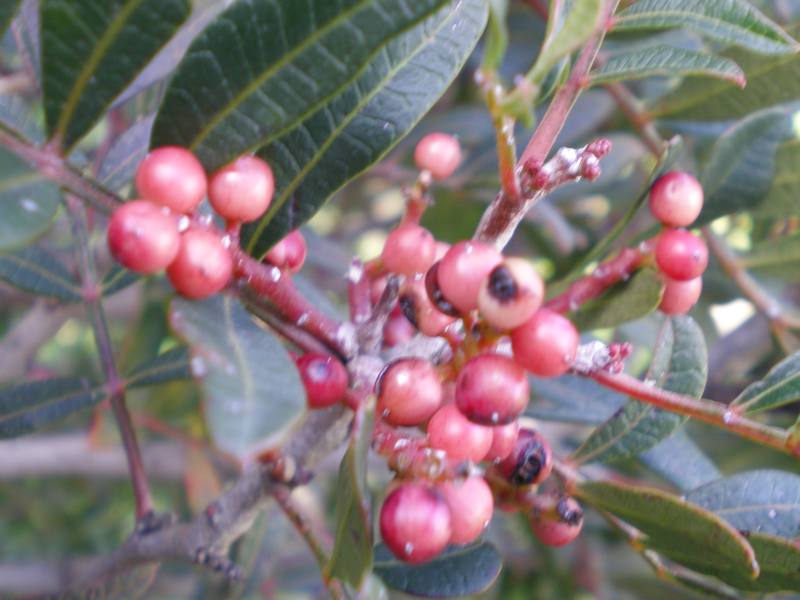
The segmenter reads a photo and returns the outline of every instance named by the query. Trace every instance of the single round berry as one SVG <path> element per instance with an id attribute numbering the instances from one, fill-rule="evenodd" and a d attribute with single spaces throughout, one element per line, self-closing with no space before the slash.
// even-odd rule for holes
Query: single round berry
<path id="1" fill-rule="evenodd" d="M 425 276 L 425 288 L 429 299 L 434 306 L 441 312 L 450 316 L 458 316 L 458 312 L 454 306 L 444 297 L 438 284 L 438 273 L 439 263 L 438 261 L 430 267 Z"/>
<path id="2" fill-rule="evenodd" d="M 431 302 L 426 291 L 424 280 L 415 277 L 406 279 L 402 287 L 399 302 L 402 312 L 411 323 L 424 335 L 434 337 L 440 335 L 444 329 L 454 321 L 454 317 L 446 315 L 436 308 Z"/>
<path id="3" fill-rule="evenodd" d="M 570 497 L 549 495 L 550 494 L 536 497 L 536 505 L 529 515 L 529 522 L 533 533 L 541 542 L 549 546 L 559 547 L 571 543 L 580 533 L 583 523 L 583 512 L 577 501 Z"/>
<path id="4" fill-rule="evenodd" d="M 403 358 L 388 366 L 381 376 L 378 385 L 378 411 L 386 422 L 398 426 L 415 426 L 427 421 L 442 404 L 442 383 L 436 368 L 427 360 L 419 358 Z"/>
<path id="5" fill-rule="evenodd" d="M 146 201 L 139 200 L 126 203 L 114 211 L 109 224 L 107 234 L 109 248 L 115 259 L 128 269 L 140 273 L 154 273 L 167 267 L 177 256 L 180 246 L 180 236 L 175 218 L 167 209 Z"/>
<path id="6" fill-rule="evenodd" d="M 461 161 L 461 150 L 459 142 L 454 136 L 438 132 L 427 135 L 417 144 L 414 155 L 415 163 L 419 169 L 429 171 L 434 179 L 441 180 L 450 177 L 457 169 Z"/>
<path id="7" fill-rule="evenodd" d="M 190 229 L 182 234 L 179 253 L 167 269 L 167 275 L 174 288 L 182 295 L 188 298 L 199 299 L 215 294 L 226 286 L 232 275 L 233 261 L 229 252 L 224 246 L 218 233 L 203 229 Z"/>
<path id="8" fill-rule="evenodd" d="M 330 406 L 342 400 L 347 390 L 349 381 L 347 370 L 342 363 L 333 356 L 317 353 L 307 353 L 297 359 L 296 363 L 306 391 L 309 408 L 322 408 Z"/>
<path id="9" fill-rule="evenodd" d="M 493 427 L 493 439 L 492 444 L 485 458 L 486 460 L 499 462 L 508 457 L 515 448 L 520 428 L 519 420 L 515 420 L 505 425 Z"/>
<path id="10" fill-rule="evenodd" d="M 481 285 L 478 298 L 478 306 L 482 315 L 490 325 L 501 330 L 512 329 L 521 325 L 531 318 L 541 304 L 544 296 L 544 284 L 538 273 L 529 262 L 518 258 L 508 258 L 494 268 Z"/>
<path id="11" fill-rule="evenodd" d="M 469 544 L 478 539 L 490 522 L 494 508 L 494 503 L 491 489 L 483 478 L 478 476 L 473 476 L 460 481 L 445 482 L 439 485 L 438 489 L 448 506 L 451 517 L 451 534 L 450 543 L 457 545 Z"/>
<path id="12" fill-rule="evenodd" d="M 666 314 L 671 315 L 677 315 L 686 314 L 696 303 L 700 297 L 703 285 L 702 276 L 685 281 L 678 281 L 662 275 L 665 284 L 662 298 L 659 309 Z"/>
<path id="13" fill-rule="evenodd" d="M 135 176 L 135 184 L 140 196 L 145 199 L 170 208 L 178 213 L 188 213 L 194 210 L 206 194 L 207 188 L 207 177 L 201 164 L 191 152 L 183 148 L 174 146 L 166 146 L 152 150 L 140 163 Z"/>
<path id="14" fill-rule="evenodd" d="M 437 277 L 437 282 L 442 294 L 455 308 L 463 313 L 467 313 L 477 308 L 479 291 L 484 280 L 488 275 L 502 260 L 502 255 L 493 247 L 476 241 L 462 241 L 452 246 L 439 263 Z"/>
<path id="15" fill-rule="evenodd" d="M 451 538 L 451 516 L 447 504 L 441 496 L 429 488 L 417 483 L 406 483 L 397 487 L 386 497 L 380 512 L 380 530 L 383 541 L 397 558 L 410 563 L 421 563 L 429 561 L 443 551 Z"/>
<path id="16" fill-rule="evenodd" d="M 552 377 L 561 375 L 567 372 L 574 361 L 579 341 L 579 333 L 570 320 L 555 312 L 544 308 L 539 310 L 526 322 L 511 332 L 512 346 L 515 360 L 533 374 L 543 377 Z"/>
<path id="17" fill-rule="evenodd" d="M 474 423 L 466 418 L 453 403 L 442 406 L 432 417 L 427 426 L 428 439 L 431 447 L 445 452 L 449 458 L 458 461 L 464 461 L 469 460 L 476 463 L 484 459 L 492 444 L 492 428 Z"/>
<path id="18" fill-rule="evenodd" d="M 704 273 L 708 263 L 708 250 L 704 241 L 700 238 L 685 230 L 679 229 L 671 229 L 663 232 L 659 237 L 655 249 L 655 258 L 659 268 L 665 275 L 675 280 L 684 281 L 697 278 Z"/>
<path id="19" fill-rule="evenodd" d="M 417 273 L 423 273 L 435 262 L 436 248 L 436 242 L 433 236 L 427 229 L 415 224 L 408 224 L 400 226 L 392 231 L 387 238 L 381 256 L 384 267 L 391 272 L 408 276 L 412 276 Z"/>
<path id="20" fill-rule="evenodd" d="M 273 173 L 268 163 L 255 156 L 242 156 L 213 174 L 209 182 L 208 194 L 210 204 L 219 215 L 231 222 L 251 222 L 262 216 L 269 206 L 275 190 Z"/>
<path id="21" fill-rule="evenodd" d="M 665 226 L 674 227 L 683 227 L 691 225 L 697 218 L 702 210 L 704 198 L 702 187 L 695 177 L 685 172 L 671 171 L 660 177 L 651 187 L 649 197 L 649 205 L 652 215 Z"/>
<path id="22" fill-rule="evenodd" d="M 538 484 L 545 480 L 552 470 L 553 462 L 552 450 L 544 437 L 538 432 L 528 429 L 520 429 L 513 451 L 497 466 L 498 471 L 513 485 L 520 486 Z"/>
<path id="23" fill-rule="evenodd" d="M 307 252 L 307 248 L 305 240 L 302 234 L 299 230 L 294 230 L 283 238 L 274 246 L 269 251 L 263 260 L 283 270 L 287 270 L 293 274 L 301 270 L 306 258 Z"/>
<path id="24" fill-rule="evenodd" d="M 467 418 L 474 422 L 489 425 L 500 425 L 509 423 L 518 417 L 528 404 L 529 392 L 528 380 L 525 372 L 513 359 L 497 354 L 483 354 L 472 358 L 463 366 L 457 378 L 455 398 L 456 405 Z"/>

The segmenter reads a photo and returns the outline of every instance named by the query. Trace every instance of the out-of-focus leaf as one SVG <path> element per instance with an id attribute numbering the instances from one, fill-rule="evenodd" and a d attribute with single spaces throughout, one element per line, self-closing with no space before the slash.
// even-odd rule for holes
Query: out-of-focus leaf
<path id="1" fill-rule="evenodd" d="M 140 280 L 141 276 L 134 272 L 128 270 L 119 265 L 115 264 L 102 280 L 101 287 L 103 296 L 110 296 L 124 289 Z"/>
<path id="2" fill-rule="evenodd" d="M 19 7 L 21 0 L 5 0 L 0 3 L 0 33 L 2 33 L 6 30 L 13 18 Z"/>
<path id="3" fill-rule="evenodd" d="M 222 485 L 212 463 L 202 450 L 190 447 L 187 450 L 187 464 L 184 476 L 184 485 L 187 501 L 193 514 L 199 514 L 222 493 Z"/>
<path id="4" fill-rule="evenodd" d="M 800 591 L 800 550 L 794 542 L 780 538 L 758 533 L 753 533 L 747 538 L 754 551 L 761 570 L 758 578 L 752 579 L 748 575 L 733 567 L 712 569 L 708 572 L 741 590 L 760 592 Z"/>
<path id="5" fill-rule="evenodd" d="M 98 171 L 98 180 L 111 190 L 119 190 L 132 182 L 138 165 L 148 152 L 149 139 L 155 115 L 150 115 L 139 120 L 122 134 L 113 144 L 110 148 Z"/>
<path id="6" fill-rule="evenodd" d="M 681 429 L 676 431 L 671 435 L 652 448 L 639 455 L 639 459 L 649 468 L 684 492 L 694 489 L 704 484 L 718 479 L 720 474 L 717 468 L 687 434 L 685 430 Z"/>
<path id="7" fill-rule="evenodd" d="M 790 272 L 795 273 L 800 265 L 800 234 L 794 233 L 775 239 L 769 239 L 754 243 L 748 252 L 739 256 L 740 264 L 749 271 L 757 271 L 781 277 Z"/>
<path id="8" fill-rule="evenodd" d="M 609 419 L 627 401 L 625 396 L 602 386 L 590 379 L 569 375 L 556 378 L 530 378 L 529 382 L 532 394 L 531 400 L 525 414 L 537 419 L 553 421 L 578 423 L 595 425 Z"/>
<path id="9" fill-rule="evenodd" d="M 489 16 L 483 61 L 484 67 L 488 69 L 497 69 L 500 65 L 507 49 L 509 35 L 506 21 L 508 10 L 508 0 L 488 0 L 489 10 Z"/>
<path id="10" fill-rule="evenodd" d="M 187 380 L 192 378 L 191 363 L 191 358 L 187 347 L 178 347 L 144 362 L 133 368 L 126 378 L 126 387 L 130 389 L 176 381 Z"/>
<path id="11" fill-rule="evenodd" d="M 772 368 L 763 379 L 748 386 L 732 403 L 749 414 L 772 409 L 795 402 L 800 399 L 800 353 L 796 353 L 787 357 Z"/>
<path id="12" fill-rule="evenodd" d="M 35 109 L 30 100 L 16 94 L 10 93 L 0 95 L 0 122 L 16 132 L 29 141 L 38 144 L 44 142 L 44 134 L 38 122 Z"/>
<path id="13" fill-rule="evenodd" d="M 79 285 L 63 265 L 51 254 L 37 247 L 29 247 L 14 253 L 0 255 L 0 279 L 16 287 L 31 293 L 54 298 L 68 302 L 81 302 L 82 296 Z"/>

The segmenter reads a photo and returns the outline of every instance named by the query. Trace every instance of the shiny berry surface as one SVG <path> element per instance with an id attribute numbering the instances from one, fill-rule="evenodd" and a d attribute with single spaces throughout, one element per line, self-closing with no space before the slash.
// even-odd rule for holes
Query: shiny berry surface
<path id="1" fill-rule="evenodd" d="M 347 390 L 349 377 L 346 369 L 342 363 L 333 356 L 316 353 L 307 353 L 297 359 L 296 363 L 305 388 L 309 407 L 314 408 L 322 408 L 330 406 L 342 400 Z"/>
<path id="2" fill-rule="evenodd" d="M 583 526 L 583 512 L 577 501 L 570 497 L 561 497 L 548 495 L 538 497 L 537 507 L 529 514 L 529 522 L 533 533 L 541 542 L 549 546 L 559 547 L 569 544 L 577 538 Z"/>
<path id="3" fill-rule="evenodd" d="M 579 341 L 578 331 L 568 318 L 544 308 L 537 311 L 532 318 L 511 332 L 512 346 L 515 360 L 526 369 L 535 375 L 546 377 L 558 376 L 567 372 L 574 361 Z"/>
<path id="4" fill-rule="evenodd" d="M 450 177 L 457 169 L 461 161 L 461 147 L 456 137 L 447 134 L 438 132 L 426 135 L 416 146 L 414 155 L 415 163 L 419 169 L 429 171 L 434 179 L 441 180 Z"/>
<path id="5" fill-rule="evenodd" d="M 697 218 L 702 210 L 704 198 L 703 190 L 696 178 L 686 172 L 672 171 L 660 177 L 651 188 L 649 196 L 649 208 L 654 217 L 667 227 L 685 227 L 691 225 Z"/>
<path id="6" fill-rule="evenodd" d="M 283 238 L 274 246 L 269 251 L 263 260 L 281 269 L 287 270 L 292 273 L 299 272 L 302 268 L 307 256 L 307 246 L 304 238 L 300 230 L 294 230 Z"/>
<path id="7" fill-rule="evenodd" d="M 176 146 L 166 146 L 152 150 L 140 163 L 135 176 L 135 185 L 140 197 L 171 209 L 179 213 L 188 213 L 194 210 L 205 196 L 207 189 L 207 177 L 202 165 L 190 151 Z"/>
<path id="8" fill-rule="evenodd" d="M 492 428 L 474 423 L 465 417 L 454 404 L 445 404 L 431 418 L 427 427 L 428 438 L 431 447 L 445 452 L 449 458 L 457 461 L 468 460 L 477 463 L 484 459 L 491 446 L 493 433 Z"/>
<path id="9" fill-rule="evenodd" d="M 462 241 L 452 246 L 439 262 L 437 277 L 438 286 L 445 298 L 458 310 L 464 314 L 478 308 L 478 297 L 481 286 L 488 275 L 502 260 L 502 255 L 493 247 L 476 241 Z"/>
<path id="10" fill-rule="evenodd" d="M 177 256 L 180 246 L 180 235 L 178 231 L 177 220 L 168 210 L 147 201 L 138 200 L 126 203 L 114 211 L 108 226 L 107 239 L 111 253 L 117 261 L 130 270 L 144 274 L 155 273 L 167 267 Z"/>
<path id="11" fill-rule="evenodd" d="M 384 542 L 394 555 L 403 561 L 416 564 L 426 562 L 434 558 L 444 550 L 450 540 L 452 531 L 450 511 L 444 499 L 430 488 L 418 483 L 404 483 L 395 488 L 386 498 L 381 509 L 379 518 L 381 535 Z"/>
<path id="12" fill-rule="evenodd" d="M 441 405 L 443 392 L 441 380 L 435 368 L 429 361 L 418 358 L 406 358 L 397 361 L 388 366 L 380 378 L 378 386 L 378 412 L 385 421 L 393 425 L 406 426 L 418 425 L 428 420 Z"/>
<path id="13" fill-rule="evenodd" d="M 541 304 L 544 296 L 544 284 L 538 273 L 530 262 L 517 258 L 507 258 L 493 269 L 481 285 L 478 298 L 478 306 L 482 316 L 494 327 L 501 330 L 512 329 L 521 325 L 531 318 Z"/>
<path id="14" fill-rule="evenodd" d="M 231 222 L 248 222 L 256 220 L 263 215 L 269 206 L 274 193 L 275 186 L 272 170 L 266 162 L 255 156 L 242 156 L 213 174 L 210 179 L 208 191 L 209 201 L 216 212 L 221 216 Z"/>
<path id="15" fill-rule="evenodd" d="M 391 272 L 408 276 L 412 276 L 417 273 L 425 273 L 435 260 L 436 252 L 436 243 L 434 238 L 428 230 L 418 225 L 402 225 L 391 232 L 387 238 L 381 256 L 384 267 Z"/>
<path id="16" fill-rule="evenodd" d="M 485 480 L 481 477 L 473 476 L 465 479 L 442 483 L 438 489 L 447 504 L 451 515 L 451 532 L 450 544 L 463 545 L 471 543 L 478 539 L 490 522 L 494 509 L 494 504 L 492 492 Z"/>
<path id="17" fill-rule="evenodd" d="M 666 314 L 673 315 L 677 315 L 686 314 L 697 302 L 701 296 L 703 284 L 702 277 L 699 277 L 685 281 L 677 281 L 662 275 L 665 284 L 662 298 L 659 309 Z"/>
<path id="18" fill-rule="evenodd" d="M 655 249 L 655 259 L 660 270 L 669 278 L 681 281 L 694 279 L 702 275 L 708 264 L 708 250 L 704 240 L 685 230 L 679 229 L 672 229 L 663 232 L 659 237 Z"/>
<path id="19" fill-rule="evenodd" d="M 524 411 L 529 399 L 529 387 L 526 373 L 512 358 L 496 354 L 482 354 L 471 359 L 463 366 L 457 378 L 455 398 L 456 405 L 467 418 L 474 422 L 489 425 L 501 425 L 513 421 Z"/>
<path id="20" fill-rule="evenodd" d="M 233 267 L 233 261 L 229 251 L 223 245 L 219 235 L 215 232 L 203 229 L 190 229 L 181 235 L 180 251 L 167 270 L 167 275 L 174 288 L 182 295 L 188 298 L 198 299 L 210 296 L 222 290 L 231 278 Z"/>

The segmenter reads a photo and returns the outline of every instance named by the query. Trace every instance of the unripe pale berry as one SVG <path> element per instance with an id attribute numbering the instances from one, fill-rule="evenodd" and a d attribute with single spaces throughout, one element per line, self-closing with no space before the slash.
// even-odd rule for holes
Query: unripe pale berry
<path id="1" fill-rule="evenodd" d="M 583 512 L 577 501 L 570 497 L 548 495 L 538 496 L 536 506 L 529 515 L 529 521 L 533 534 L 543 543 L 550 546 L 559 547 L 571 543 L 580 533 L 583 523 Z"/>
<path id="2" fill-rule="evenodd" d="M 492 428 L 474 423 L 468 420 L 453 403 L 442 406 L 432 417 L 427 426 L 428 439 L 431 447 L 446 452 L 449 458 L 458 461 L 469 460 L 476 463 L 484 459 L 492 444 Z"/>
<path id="3" fill-rule="evenodd" d="M 691 225 L 697 218 L 702 210 L 704 198 L 702 186 L 693 176 L 685 172 L 673 171 L 662 176 L 652 185 L 649 196 L 649 205 L 652 215 L 667 227 L 683 227 Z"/>
<path id="4" fill-rule="evenodd" d="M 213 174 L 209 182 L 208 196 L 210 204 L 219 215 L 231 222 L 251 222 L 262 216 L 269 206 L 275 190 L 273 173 L 268 163 L 255 156 L 242 156 Z"/>
<path id="5" fill-rule="evenodd" d="M 182 295 L 188 298 L 199 299 L 215 294 L 226 286 L 232 275 L 233 261 L 229 251 L 223 245 L 219 235 L 213 231 L 202 229 L 190 229 L 182 234 L 180 248 L 177 256 L 167 269 L 167 275 L 174 288 Z"/>
<path id="6" fill-rule="evenodd" d="M 512 359 L 498 354 L 483 354 L 472 358 L 463 366 L 457 378 L 455 398 L 456 405 L 467 418 L 474 422 L 489 425 L 500 425 L 509 423 L 515 419 L 524 411 L 529 399 L 529 389 L 527 376 L 524 370 Z"/>
<path id="7" fill-rule="evenodd" d="M 679 281 L 685 281 L 696 278 L 703 274 L 708 264 L 708 250 L 704 240 L 685 230 L 679 229 L 671 229 L 663 232 L 658 238 L 655 249 L 655 258 L 659 268 L 666 276 Z"/>
<path id="8" fill-rule="evenodd" d="M 544 284 L 538 273 L 528 261 L 517 258 L 507 258 L 491 271 L 481 286 L 478 298 L 478 306 L 482 315 L 491 326 L 503 330 L 512 329 L 526 323 L 541 305 L 544 294 Z"/>
<path id="9" fill-rule="evenodd" d="M 439 336 L 445 328 L 456 319 L 439 311 L 431 302 L 426 291 L 424 281 L 415 277 L 408 279 L 403 283 L 399 303 L 403 313 L 410 322 L 423 334 L 429 336 Z"/>
<path id="10" fill-rule="evenodd" d="M 499 251 L 492 246 L 474 241 L 462 241 L 452 246 L 439 263 L 437 277 L 438 286 L 445 298 L 457 309 L 463 313 L 467 313 L 477 308 L 479 291 L 484 280 L 493 269 L 502 261 L 502 256 Z"/>
<path id="11" fill-rule="evenodd" d="M 398 426 L 415 426 L 427 421 L 442 404 L 442 385 L 440 377 L 432 363 L 422 358 L 403 358 L 389 365 L 381 376 L 378 385 L 378 412 L 386 422 Z"/>
<path id="12" fill-rule="evenodd" d="M 406 483 L 397 487 L 386 497 L 380 512 L 380 528 L 383 541 L 396 557 L 404 561 L 415 564 L 429 561 L 443 551 L 450 540 L 452 531 L 450 511 L 444 499 L 428 487 L 417 483 Z"/>
<path id="13" fill-rule="evenodd" d="M 136 189 L 142 198 L 170 208 L 178 213 L 188 213 L 194 210 L 206 194 L 207 188 L 207 177 L 201 164 L 189 150 L 175 146 L 166 146 L 152 150 L 140 163 L 135 178 Z"/>
<path id="14" fill-rule="evenodd" d="M 154 273 L 167 267 L 177 256 L 180 246 L 180 236 L 175 218 L 167 209 L 146 201 L 139 200 L 126 203 L 115 210 L 109 223 L 107 234 L 109 249 L 117 261 L 130 270 L 140 273 Z"/>
<path id="15" fill-rule="evenodd" d="M 553 464 L 553 455 L 549 444 L 540 433 L 529 429 L 520 429 L 513 451 L 504 460 L 497 465 L 498 471 L 511 483 L 518 486 L 538 484 L 545 480 L 551 473 Z"/>
<path id="16" fill-rule="evenodd" d="M 269 251 L 265 256 L 264 260 L 280 269 L 295 273 L 301 270 L 306 258 L 307 252 L 307 248 L 305 240 L 302 234 L 299 230 L 294 230 L 283 238 L 274 246 Z"/>
<path id="17" fill-rule="evenodd" d="M 511 332 L 512 346 L 515 360 L 533 374 L 545 377 L 559 376 L 567 372 L 574 361 L 579 341 L 579 333 L 569 319 L 551 310 L 541 308 L 529 320 Z"/>
<path id="18" fill-rule="evenodd" d="M 478 476 L 473 476 L 463 480 L 446 482 L 439 485 L 438 490 L 449 507 L 451 518 L 451 544 L 462 545 L 471 543 L 479 538 L 490 522 L 494 508 L 493 496 L 490 488 L 484 479 Z"/>
<path id="19" fill-rule="evenodd" d="M 410 277 L 417 273 L 424 273 L 434 263 L 436 252 L 436 242 L 433 236 L 427 229 L 415 224 L 407 224 L 400 226 L 392 231 L 387 238 L 381 255 L 382 263 L 388 271 Z"/>
<path id="20" fill-rule="evenodd" d="M 508 457 L 515 448 L 520 428 L 519 420 L 515 420 L 505 425 L 493 427 L 493 439 L 492 444 L 485 458 L 487 461 L 501 461 Z"/>
<path id="21" fill-rule="evenodd" d="M 674 280 L 662 275 L 665 286 L 659 309 L 666 314 L 671 315 L 677 315 L 686 314 L 696 303 L 700 297 L 703 285 L 702 276 L 685 281 Z"/>
<path id="22" fill-rule="evenodd" d="M 441 180 L 450 177 L 457 169 L 461 161 L 461 150 L 459 142 L 454 136 L 438 132 L 427 135 L 417 144 L 414 155 L 415 163 L 419 169 L 429 171 L 434 179 Z"/>
<path id="23" fill-rule="evenodd" d="M 349 379 L 347 371 L 343 364 L 333 356 L 317 353 L 307 353 L 295 360 L 306 391 L 309 408 L 323 408 L 335 404 L 343 399 L 347 390 Z"/>

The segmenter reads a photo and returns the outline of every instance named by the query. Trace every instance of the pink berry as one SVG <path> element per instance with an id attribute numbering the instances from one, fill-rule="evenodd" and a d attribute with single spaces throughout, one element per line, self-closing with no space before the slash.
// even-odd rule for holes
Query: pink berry
<path id="1" fill-rule="evenodd" d="M 483 354 L 472 358 L 462 367 L 457 378 L 455 400 L 460 411 L 471 421 L 487 425 L 500 425 L 509 423 L 518 417 L 526 408 L 529 398 L 529 387 L 526 373 L 513 359 L 497 354 Z"/>
<path id="2" fill-rule="evenodd" d="M 446 299 L 457 309 L 463 313 L 467 313 L 477 308 L 479 291 L 483 282 L 490 272 L 502 261 L 502 255 L 493 247 L 476 241 L 462 241 L 452 246 L 439 263 L 437 278 L 439 288 Z"/>
<path id="3" fill-rule="evenodd" d="M 442 404 L 442 383 L 436 368 L 427 360 L 419 358 L 403 358 L 389 365 L 381 376 L 378 385 L 378 412 L 388 423 L 398 426 L 415 426 L 427 421 Z"/>
<path id="4" fill-rule="evenodd" d="M 403 284 L 399 300 L 399 304 L 405 317 L 423 334 L 432 337 L 440 335 L 445 328 L 455 321 L 454 317 L 446 315 L 436 308 L 431 302 L 426 291 L 424 281 L 417 278 L 408 278 Z"/>
<path id="5" fill-rule="evenodd" d="M 269 206 L 275 190 L 273 173 L 268 163 L 255 156 L 242 156 L 213 174 L 210 179 L 208 193 L 209 201 L 216 212 L 230 222 L 251 222 L 262 216 Z"/>
<path id="6" fill-rule="evenodd" d="M 414 157 L 417 167 L 421 170 L 428 170 L 434 179 L 441 180 L 450 177 L 457 169 L 461 161 L 461 151 L 459 141 L 453 136 L 439 132 L 426 135 L 416 146 Z"/>
<path id="7" fill-rule="evenodd" d="M 384 266 L 388 271 L 410 277 L 417 273 L 424 273 L 434 263 L 436 252 L 436 241 L 428 230 L 418 225 L 412 224 L 406 224 L 397 228 L 390 233 L 385 243 L 381 257 Z"/>
<path id="8" fill-rule="evenodd" d="M 190 229 L 182 234 L 179 253 L 167 270 L 168 277 L 174 288 L 183 296 L 194 299 L 204 298 L 220 291 L 226 286 L 232 275 L 233 261 L 229 251 L 224 247 L 218 233 L 203 229 Z"/>
<path id="9" fill-rule="evenodd" d="M 671 227 L 683 227 L 691 225 L 698 217 L 703 207 L 704 197 L 702 186 L 693 176 L 685 172 L 672 171 L 662 176 L 651 187 L 649 198 L 650 213 L 664 225 Z"/>
<path id="10" fill-rule="evenodd" d="M 432 417 L 427 426 L 428 439 L 431 447 L 446 452 L 449 458 L 458 461 L 464 461 L 469 460 L 476 463 L 484 459 L 492 444 L 492 428 L 474 423 L 468 420 L 453 403 L 442 406 Z"/>
<path id="11" fill-rule="evenodd" d="M 274 246 L 269 251 L 263 260 L 281 269 L 294 273 L 298 272 L 301 270 L 306 258 L 307 252 L 307 248 L 305 240 L 302 234 L 299 230 L 294 230 L 282 239 Z"/>
<path id="12" fill-rule="evenodd" d="M 552 471 L 553 461 L 552 451 L 549 444 L 541 434 L 529 429 L 521 429 L 519 433 L 512 452 L 497 466 L 498 471 L 511 483 L 518 486 L 539 484 L 547 478 Z"/>
<path id="13" fill-rule="evenodd" d="M 390 316 L 383 328 L 383 343 L 388 347 L 393 347 L 410 341 L 414 336 L 416 332 L 415 328 L 407 318 L 402 314 Z"/>
<path id="14" fill-rule="evenodd" d="M 448 506 L 451 517 L 451 544 L 462 545 L 471 543 L 479 538 L 490 522 L 494 508 L 493 496 L 490 488 L 482 477 L 474 476 L 460 481 L 446 482 L 439 485 L 438 489 Z"/>
<path id="15" fill-rule="evenodd" d="M 515 360 L 533 374 L 543 377 L 552 377 L 561 375 L 567 372 L 574 361 L 579 341 L 579 334 L 570 320 L 555 312 L 542 308 L 535 313 L 529 320 L 511 332 L 512 346 Z"/>
<path id="16" fill-rule="evenodd" d="M 380 528 L 383 541 L 396 557 L 404 561 L 415 564 L 429 561 L 443 551 L 451 538 L 451 516 L 447 504 L 441 496 L 429 488 L 417 483 L 406 483 L 397 487 L 386 497 L 380 512 Z"/>
<path id="17" fill-rule="evenodd" d="M 430 267 L 425 276 L 425 287 L 428 298 L 433 305 L 441 312 L 450 316 L 458 316 L 458 312 L 454 306 L 444 297 L 438 284 L 438 276 L 439 260 Z"/>
<path id="18" fill-rule="evenodd" d="M 708 264 L 708 250 L 704 240 L 685 230 L 679 229 L 671 229 L 663 232 L 658 239 L 655 250 L 655 258 L 659 268 L 666 276 L 679 281 L 685 281 L 696 278 L 703 274 Z"/>
<path id="19" fill-rule="evenodd" d="M 107 238 L 110 251 L 117 261 L 130 270 L 140 273 L 154 273 L 167 267 L 177 256 L 180 246 L 180 236 L 175 218 L 166 208 L 160 207 L 147 201 L 138 200 L 126 203 L 114 211 L 108 227 Z"/>
<path id="20" fill-rule="evenodd" d="M 515 448 L 520 428 L 519 420 L 515 420 L 505 425 L 493 427 L 493 439 L 492 444 L 485 458 L 487 461 L 501 461 L 508 457 Z"/>
<path id="21" fill-rule="evenodd" d="M 529 515 L 529 522 L 534 535 L 543 543 L 549 546 L 559 547 L 571 543 L 580 533 L 583 523 L 583 512 L 577 501 L 570 497 L 560 497 L 549 495 L 538 496 L 536 506 Z"/>
<path id="22" fill-rule="evenodd" d="M 309 408 L 323 408 L 335 404 L 343 399 L 348 387 L 349 379 L 347 371 L 343 364 L 333 356 L 317 353 L 307 353 L 295 360 L 306 391 Z"/>
<path id="23" fill-rule="evenodd" d="M 700 297 L 703 283 L 702 276 L 685 281 L 678 281 L 662 275 L 665 284 L 664 291 L 659 309 L 666 314 L 671 315 L 678 315 L 687 313 L 696 303 Z"/>
<path id="24" fill-rule="evenodd" d="M 189 150 L 174 146 L 167 146 L 152 150 L 140 163 L 135 178 L 135 184 L 140 196 L 145 199 L 170 208 L 178 213 L 188 213 L 194 210 L 206 194 L 207 188 L 207 177 L 201 164 Z"/>
<path id="25" fill-rule="evenodd" d="M 501 330 L 512 329 L 526 323 L 541 305 L 544 294 L 544 283 L 534 267 L 527 261 L 517 258 L 507 258 L 492 270 L 481 286 L 478 298 L 478 306 L 482 315 L 490 325 Z"/>

